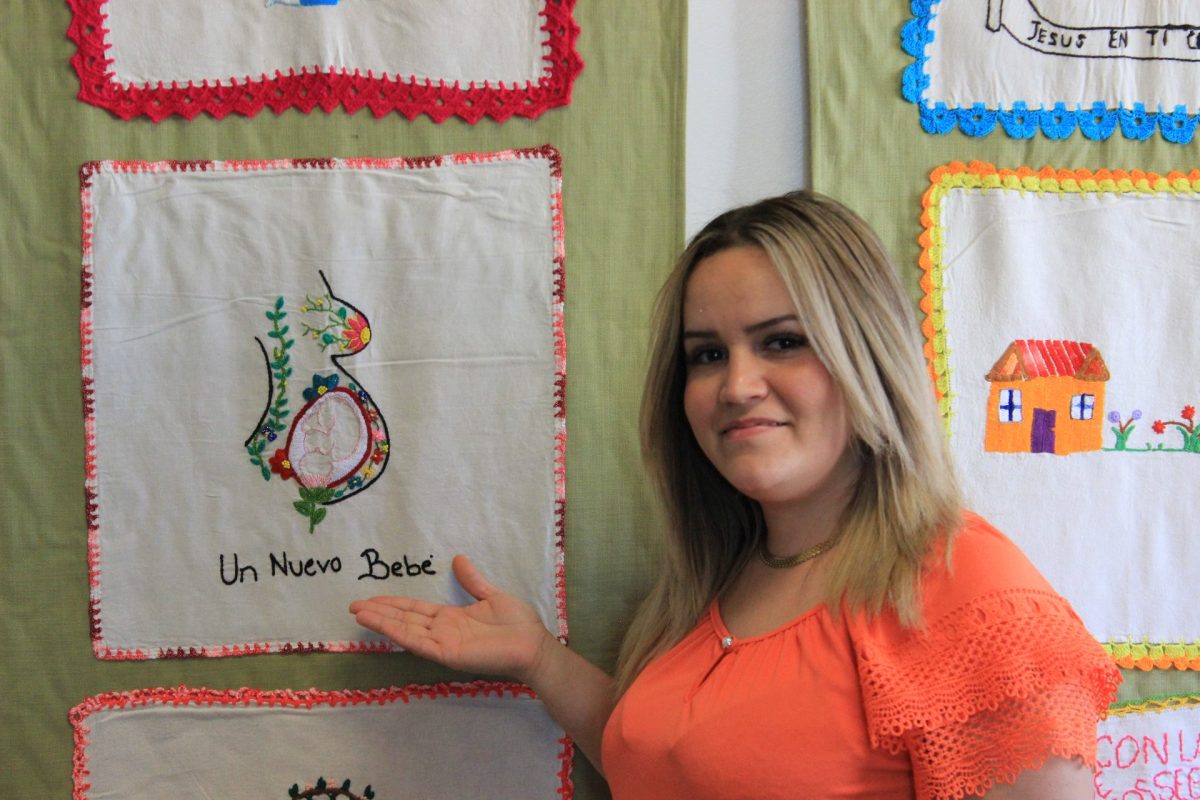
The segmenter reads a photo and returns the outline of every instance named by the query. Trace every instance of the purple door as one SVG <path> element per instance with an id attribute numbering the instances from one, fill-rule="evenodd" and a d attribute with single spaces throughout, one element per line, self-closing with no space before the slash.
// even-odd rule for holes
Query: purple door
<path id="1" fill-rule="evenodd" d="M 1056 411 L 1035 408 L 1032 424 L 1031 441 L 1031 453 L 1055 453 L 1055 435 Z"/>

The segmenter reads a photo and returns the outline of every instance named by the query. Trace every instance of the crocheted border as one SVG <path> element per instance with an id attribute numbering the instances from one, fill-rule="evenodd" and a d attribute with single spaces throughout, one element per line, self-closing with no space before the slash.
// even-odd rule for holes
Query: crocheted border
<path id="1" fill-rule="evenodd" d="M 1182 695 L 1160 695 L 1114 703 L 1110 708 L 1108 713 L 1110 717 L 1129 716 L 1150 713 L 1160 713 L 1166 711 L 1184 708 L 1192 708 L 1200 706 L 1200 694 L 1186 694 Z"/>
<path id="2" fill-rule="evenodd" d="M 90 697 L 71 709 L 68 716 L 73 730 L 74 742 L 73 767 L 73 800 L 89 800 L 90 785 L 86 750 L 91 732 L 87 724 L 89 715 L 99 711 L 123 710 L 155 705 L 186 706 L 243 706 L 311 709 L 317 706 L 383 705 L 446 698 L 504 697 L 536 699 L 536 694 L 526 686 L 517 683 L 478 681 L 469 683 L 444 683 L 369 690 L 324 691 L 320 690 L 265 690 L 246 688 L 234 690 L 221 690 L 183 686 L 105 693 Z M 562 800 L 571 800 L 574 788 L 570 776 L 573 765 L 573 741 L 565 735 L 560 738 L 559 767 L 556 773 L 560 783 L 554 794 Z"/>
<path id="3" fill-rule="evenodd" d="M 81 314 L 80 318 L 82 393 L 85 439 L 85 506 L 87 529 L 87 558 L 90 589 L 89 612 L 90 636 L 95 657 L 107 660 L 141 660 L 167 658 L 241 656 L 274 653 L 339 652 L 392 652 L 399 649 L 387 641 L 300 642 L 290 643 L 254 642 L 228 645 L 127 650 L 108 646 L 104 641 L 101 608 L 101 556 L 99 527 L 92 312 L 94 279 L 92 180 L 97 173 L 234 172 L 364 169 L 417 170 L 443 166 L 543 158 L 549 167 L 551 220 L 553 243 L 551 318 L 555 362 L 553 382 L 554 446 L 554 582 L 557 637 L 565 645 L 568 640 L 565 569 L 566 483 L 566 340 L 563 314 L 565 297 L 565 235 L 562 200 L 562 162 L 560 153 L 549 144 L 538 148 L 515 149 L 488 153 L 463 153 L 425 157 L 196 161 L 89 161 L 80 168 L 82 225 Z"/>
<path id="4" fill-rule="evenodd" d="M 1200 114 L 1188 114 L 1185 105 L 1177 105 L 1172 112 L 1149 110 L 1141 103 L 1113 108 L 1098 100 L 1086 108 L 1079 104 L 1073 109 L 1064 102 L 1056 102 L 1052 108 L 1031 108 L 1023 101 L 1014 102 L 1008 110 L 1002 107 L 990 108 L 981 101 L 966 107 L 951 107 L 940 101 L 931 105 L 923 96 L 930 83 L 930 77 L 926 71 L 926 46 L 934 40 L 931 23 L 935 16 L 934 7 L 942 0 L 911 0 L 912 18 L 901 28 L 902 49 L 915 59 L 903 72 L 902 91 L 904 99 L 918 106 L 922 130 L 931 134 L 947 134 L 957 127 L 963 134 L 974 137 L 988 136 L 998 125 L 1013 139 L 1033 138 L 1039 130 L 1047 139 L 1058 140 L 1069 138 L 1077 128 L 1088 139 L 1106 140 L 1118 129 L 1127 139 L 1146 140 L 1158 129 L 1163 139 L 1173 143 L 1186 144 L 1191 142 L 1200 119 Z"/>
<path id="5" fill-rule="evenodd" d="M 501 123 L 514 115 L 533 119 L 551 108 L 570 104 L 573 82 L 584 66 L 575 46 L 580 30 L 572 15 L 576 0 L 546 0 L 541 11 L 545 68 L 537 83 L 526 81 L 524 85 L 472 81 L 467 87 L 430 78 L 388 76 L 342 68 L 299 67 L 258 76 L 230 77 L 226 80 L 164 84 L 127 85 L 117 81 L 108 52 L 105 6 L 110 0 L 67 0 L 73 16 L 66 35 L 78 46 L 71 62 L 80 80 L 78 99 L 108 110 L 123 120 L 144 115 L 156 123 L 174 114 L 189 120 L 205 111 L 218 120 L 233 112 L 253 118 L 266 106 L 277 114 L 294 107 L 306 114 L 318 107 L 328 113 L 341 106 L 351 114 L 366 106 L 377 119 L 396 111 L 410 120 L 425 113 L 438 124 L 455 115 L 472 125 L 485 116 Z"/>
<path id="6" fill-rule="evenodd" d="M 949 350 L 946 338 L 944 298 L 944 255 L 945 234 L 941 220 L 942 201 L 952 190 L 1003 191 L 1067 194 L 1200 195 L 1200 168 L 1188 172 L 1172 171 L 1165 175 L 1139 170 L 1061 170 L 1046 166 L 1038 171 L 1027 167 L 1001 169 L 983 162 L 956 162 L 936 167 L 929 175 L 930 183 L 922 198 L 920 247 L 922 332 L 924 339 L 924 355 L 943 421 L 948 432 L 952 414 L 950 385 Z M 1144 670 L 1161 669 L 1200 670 L 1200 641 L 1167 643 L 1101 642 L 1120 668 Z"/>

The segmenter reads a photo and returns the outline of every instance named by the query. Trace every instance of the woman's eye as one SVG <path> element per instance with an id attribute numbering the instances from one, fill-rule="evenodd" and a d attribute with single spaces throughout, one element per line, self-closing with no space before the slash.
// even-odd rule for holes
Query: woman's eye
<path id="1" fill-rule="evenodd" d="M 787 334 L 771 336 L 766 343 L 766 348 L 769 350 L 784 351 L 802 349 L 808 345 L 807 337 L 801 335 Z"/>
<path id="2" fill-rule="evenodd" d="M 687 365 L 705 365 L 714 363 L 722 359 L 724 355 L 722 349 L 711 347 L 702 347 L 691 351 L 688 355 L 687 360 Z"/>

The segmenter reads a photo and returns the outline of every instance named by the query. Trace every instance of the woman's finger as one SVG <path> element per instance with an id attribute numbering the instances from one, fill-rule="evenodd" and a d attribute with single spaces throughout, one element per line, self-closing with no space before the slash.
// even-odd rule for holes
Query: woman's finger
<path id="1" fill-rule="evenodd" d="M 477 600 L 484 600 L 501 591 L 486 579 L 482 573 L 466 555 L 458 554 L 452 559 L 452 567 L 455 577 L 463 588 Z"/>

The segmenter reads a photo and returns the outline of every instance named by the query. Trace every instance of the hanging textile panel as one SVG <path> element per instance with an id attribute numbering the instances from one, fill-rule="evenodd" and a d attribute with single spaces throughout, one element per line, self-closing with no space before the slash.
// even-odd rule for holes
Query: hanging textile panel
<path id="1" fill-rule="evenodd" d="M 219 119 L 232 112 L 252 116 L 266 107 L 277 113 L 293 107 L 307 113 L 318 107 L 327 112 L 341 106 L 351 114 L 366 106 L 377 118 L 396 111 L 411 119 L 423 113 L 440 122 L 455 115 L 473 124 L 486 115 L 500 122 L 514 115 L 534 118 L 547 109 L 569 104 L 572 84 L 583 65 L 574 45 L 580 29 L 573 19 L 574 0 L 516 0 L 408 2 L 393 0 L 171 0 L 69 0 L 74 15 L 68 34 L 79 47 L 72 63 L 80 79 L 79 98 L 127 119 L 142 115 L 158 121 L 174 114 L 189 119 L 204 111 Z"/>
<path id="2" fill-rule="evenodd" d="M 215 798 L 343 798 L 350 800 L 497 798 L 558 800 L 571 795 L 572 745 L 528 689 L 518 685 L 481 682 L 342 692 L 304 691 L 218 690 L 183 687 L 105 694 L 87 699 L 69 713 L 75 736 L 74 800 L 170 798 L 204 800 Z"/>
<path id="3" fill-rule="evenodd" d="M 216 656 L 296 650 L 383 650 L 390 646 L 357 627 L 346 610 L 351 599 L 378 594 L 402 594 L 458 604 L 469 599 L 449 573 L 453 554 L 468 552 L 495 581 L 532 602 L 548 626 L 565 636 L 562 559 L 565 492 L 565 345 L 562 316 L 564 265 L 559 155 L 550 148 L 425 158 L 237 162 L 92 163 L 83 167 L 83 358 L 92 639 L 98 657 L 139 659 L 184 655 Z"/>
<path id="4" fill-rule="evenodd" d="M 902 47 L 915 59 L 903 75 L 904 98 L 918 105 L 922 127 L 929 133 L 947 133 L 956 127 L 969 136 L 985 136 L 995 131 L 1022 139 L 1041 134 L 1051 139 L 1064 139 L 1078 130 L 1086 138 L 1103 140 L 1117 133 L 1132 139 L 1147 139 L 1157 131 L 1167 142 L 1186 143 L 1193 139 L 1200 109 L 1200 19 L 1194 3 L 1183 0 L 1159 0 L 1155 2 L 1093 3 L 1068 0 L 912 0 L 912 17 L 902 30 Z"/>
<path id="5" fill-rule="evenodd" d="M 1109 717 L 1100 724 L 1097 746 L 1096 798 L 1200 798 L 1200 694 L 1166 696 L 1120 703 L 1111 708 Z"/>
<path id="6" fill-rule="evenodd" d="M 954 163 L 934 170 L 925 199 L 922 263 L 927 354 L 956 459 L 966 483 L 969 503 L 1010 535 L 1072 604 L 1122 667 L 1200 668 L 1200 612 L 1189 591 L 1200 552 L 1194 535 L 1200 512 L 1200 420 L 1200 377 L 1194 367 L 1200 348 L 1194 303 L 1200 283 L 1195 254 L 1200 248 L 1200 171 L 1162 175 L 1141 172 L 998 169 L 990 165 Z"/>

